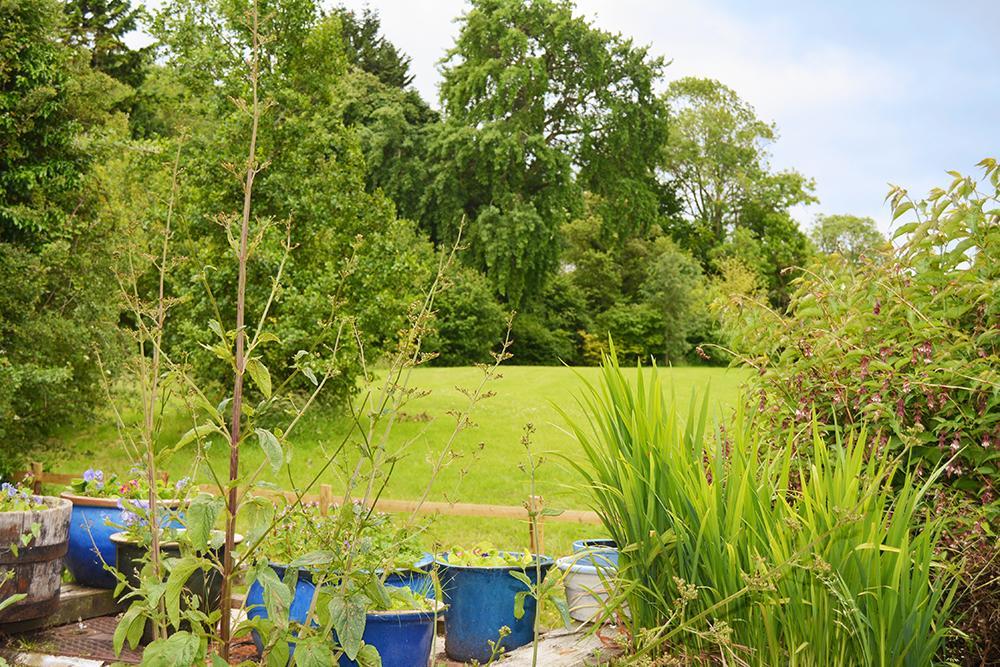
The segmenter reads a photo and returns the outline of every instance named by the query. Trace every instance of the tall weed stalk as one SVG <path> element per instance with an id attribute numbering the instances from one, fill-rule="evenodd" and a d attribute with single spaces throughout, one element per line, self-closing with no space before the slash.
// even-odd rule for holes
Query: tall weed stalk
<path id="1" fill-rule="evenodd" d="M 633 650 L 640 654 L 670 653 L 692 659 L 721 659 L 728 663 L 756 665 L 931 665 L 946 634 L 955 581 L 936 556 L 940 522 L 925 515 L 923 499 L 936 474 L 918 486 L 892 459 L 871 452 L 864 431 L 828 443 L 815 428 L 803 463 L 794 463 L 791 445 L 768 442 L 741 411 L 730 426 L 708 430 L 708 399 L 693 398 L 686 418 L 682 418 L 654 371 L 638 370 L 630 382 L 613 355 L 605 357 L 597 386 L 589 384 L 582 400 L 588 422 L 571 426 L 586 456 L 583 464 L 574 463 L 586 480 L 594 506 L 610 535 L 621 545 L 619 606 Z"/>

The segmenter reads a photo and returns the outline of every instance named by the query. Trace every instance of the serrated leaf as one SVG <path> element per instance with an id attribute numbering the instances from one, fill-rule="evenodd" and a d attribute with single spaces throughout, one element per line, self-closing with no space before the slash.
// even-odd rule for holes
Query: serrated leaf
<path id="1" fill-rule="evenodd" d="M 250 375 L 254 382 L 265 398 L 270 399 L 272 390 L 271 378 L 268 370 L 259 357 L 252 357 L 246 361 L 246 370 Z"/>
<path id="2" fill-rule="evenodd" d="M 338 642 L 347 657 L 352 660 L 356 659 L 361 649 L 363 635 L 366 622 L 366 611 L 364 603 L 365 599 L 363 595 L 339 592 L 332 597 L 328 606 L 330 617 L 337 635 Z"/>
<path id="3" fill-rule="evenodd" d="M 260 428 L 256 428 L 255 431 L 260 446 L 264 452 L 273 471 L 278 473 L 283 462 L 283 454 L 281 446 L 275 435 L 268 430 Z"/>
<path id="4" fill-rule="evenodd" d="M 224 498 L 200 492 L 190 503 L 186 511 L 185 519 L 187 531 L 186 535 L 195 550 L 204 552 L 208 547 L 212 532 L 224 505 Z"/>

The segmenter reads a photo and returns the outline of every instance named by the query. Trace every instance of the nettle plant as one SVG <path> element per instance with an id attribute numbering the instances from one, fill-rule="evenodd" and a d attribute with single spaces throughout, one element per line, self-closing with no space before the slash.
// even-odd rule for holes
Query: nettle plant
<path id="1" fill-rule="evenodd" d="M 742 341 L 738 361 L 757 369 L 755 404 L 777 430 L 799 429 L 807 438 L 813 412 L 824 426 L 866 423 L 877 435 L 875 445 L 903 455 L 918 475 L 944 464 L 943 481 L 993 507 L 1000 481 L 1000 215 L 1000 171 L 995 159 L 982 160 L 980 180 L 954 172 L 947 188 L 934 188 L 922 202 L 912 199 L 904 189 L 895 186 L 888 195 L 894 220 L 905 221 L 896 231 L 892 247 L 851 264 L 835 256 L 822 258 L 799 277 L 786 315 L 775 312 L 746 297 L 728 305 L 727 325 L 733 340 Z"/>

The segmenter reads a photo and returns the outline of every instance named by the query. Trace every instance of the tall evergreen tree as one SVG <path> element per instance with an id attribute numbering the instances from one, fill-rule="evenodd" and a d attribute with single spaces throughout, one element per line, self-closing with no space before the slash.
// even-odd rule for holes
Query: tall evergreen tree
<path id="1" fill-rule="evenodd" d="M 125 42 L 126 35 L 139 29 L 142 12 L 142 7 L 133 7 L 130 0 L 66 0 L 66 42 L 72 46 L 85 47 L 90 53 L 92 66 L 136 90 L 142 83 L 151 53 L 149 48 L 132 49 Z"/>

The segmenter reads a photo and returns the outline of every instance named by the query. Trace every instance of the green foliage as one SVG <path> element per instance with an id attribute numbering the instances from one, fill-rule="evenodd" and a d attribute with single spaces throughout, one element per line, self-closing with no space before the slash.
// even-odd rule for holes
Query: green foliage
<path id="1" fill-rule="evenodd" d="M 997 252 L 998 171 L 993 160 L 985 160 L 982 182 L 957 175 L 947 189 L 934 188 L 926 201 L 912 202 L 903 190 L 894 189 L 890 195 L 896 219 L 916 218 L 898 228 L 894 247 L 885 247 L 881 254 L 853 263 L 839 255 L 822 258 L 797 280 L 787 316 L 749 307 L 750 317 L 734 312 L 729 325 L 736 349 L 745 361 L 759 369 L 760 407 L 777 431 L 808 423 L 814 410 L 823 425 L 867 423 L 890 453 L 904 453 L 919 475 L 947 462 L 944 479 L 987 503 L 995 501 L 1000 457 L 1000 426 L 997 330 L 999 278 Z"/>
<path id="2" fill-rule="evenodd" d="M 507 317 L 495 297 L 488 281 L 483 275 L 472 269 L 461 267 L 449 279 L 450 284 L 436 300 L 435 332 L 426 339 L 425 347 L 427 351 L 438 353 L 434 363 L 445 366 L 468 365 L 488 362 L 491 358 L 490 353 L 503 339 Z"/>
<path id="3" fill-rule="evenodd" d="M 686 419 L 666 396 L 657 374 L 638 371 L 634 382 L 627 380 L 613 356 L 605 358 L 599 383 L 582 396 L 588 419 L 574 428 L 587 462 L 571 461 L 584 476 L 606 531 L 621 546 L 618 576 L 620 595 L 613 607 L 627 602 L 632 649 L 654 656 L 665 654 L 753 665 L 931 665 L 945 635 L 954 584 L 935 554 L 941 523 L 929 517 L 923 501 L 931 480 L 921 485 L 907 475 L 895 491 L 888 484 L 899 468 L 892 457 L 866 457 L 869 444 L 864 433 L 828 444 L 816 428 L 801 446 L 808 449 L 811 464 L 793 467 L 792 446 L 778 447 L 742 413 L 710 438 L 706 431 L 708 402 L 693 400 Z"/>
<path id="4" fill-rule="evenodd" d="M 89 53 L 92 67 L 135 89 L 142 84 L 145 74 L 145 68 L 151 57 L 151 51 L 148 47 L 140 49 L 132 49 L 125 43 L 125 37 L 138 29 L 142 11 L 141 7 L 133 7 L 130 0 L 67 0 L 64 6 L 66 17 L 65 40 L 69 45 L 86 49 Z"/>
<path id="5" fill-rule="evenodd" d="M 381 22 L 377 11 L 366 6 L 360 13 L 341 7 L 333 12 L 340 20 L 342 34 L 347 58 L 349 62 L 360 70 L 374 76 L 382 83 L 391 88 L 403 89 L 409 87 L 413 79 L 409 71 L 410 65 L 410 57 L 404 54 L 381 34 Z"/>
<path id="6" fill-rule="evenodd" d="M 644 147 L 666 133 L 666 110 L 651 90 L 664 65 L 625 38 L 600 31 L 575 14 L 572 3 L 561 0 L 478 0 L 462 18 L 459 36 L 444 61 L 441 96 L 447 118 L 430 144 L 428 166 L 433 173 L 420 220 L 436 243 L 453 240 L 464 216 L 469 225 L 470 258 L 490 278 L 498 292 L 517 307 L 541 289 L 557 267 L 557 229 L 580 208 L 583 189 L 615 195 L 606 202 L 634 208 L 626 215 L 608 216 L 609 224 L 641 229 L 650 224 L 660 209 L 653 171 L 656 159 Z"/>
<path id="7" fill-rule="evenodd" d="M 105 75 L 88 69 L 85 53 L 71 49 L 54 38 L 63 25 L 60 4 L 50 0 L 0 1 L 0 160 L 0 439 L 0 473 L 10 472 L 20 464 L 25 453 L 59 425 L 71 422 L 100 399 L 98 353 L 108 365 L 115 361 L 117 310 L 111 273 L 113 240 L 117 219 L 100 211 L 101 198 L 91 168 L 122 148 L 123 123 L 112 119 L 109 111 L 128 90 Z"/>
<path id="8" fill-rule="evenodd" d="M 861 262 L 863 257 L 875 259 L 884 247 L 886 240 L 877 228 L 875 221 L 868 217 L 861 217 L 850 215 L 818 215 L 809 235 L 819 251 L 828 254 L 837 254 L 854 264 Z"/>
<path id="9" fill-rule="evenodd" d="M 259 150 L 275 158 L 255 179 L 255 233 L 261 234 L 260 245 L 249 267 L 248 321 L 257 321 L 268 299 L 272 276 L 280 274 L 281 287 L 270 309 L 276 341 L 262 350 L 261 361 L 277 387 L 290 373 L 296 353 L 306 350 L 317 371 L 330 366 L 339 372 L 326 395 L 327 401 L 352 390 L 359 367 L 351 346 L 358 340 L 375 355 L 403 325 L 407 306 L 431 269 L 430 247 L 418 237 L 412 225 L 395 217 L 392 203 L 378 191 L 366 191 L 364 155 L 358 137 L 332 109 L 335 94 L 348 72 L 336 17 L 323 17 L 311 1 L 282 3 L 271 27 L 275 32 L 265 48 L 275 63 L 261 92 L 283 110 L 267 116 L 260 129 Z M 165 6 L 155 24 L 182 91 L 182 117 L 205 114 L 189 132 L 183 153 L 185 198 L 180 208 L 181 221 L 176 237 L 177 249 L 190 260 L 176 281 L 186 307 L 177 313 L 177 329 L 166 342 L 174 353 L 189 355 L 198 378 L 223 382 L 228 370 L 215 364 L 213 353 L 201 347 L 216 342 L 205 322 L 228 318 L 235 310 L 236 267 L 217 260 L 232 251 L 224 231 L 209 222 L 241 197 L 238 182 L 219 179 L 218 162 L 240 163 L 246 159 L 233 152 L 246 132 L 246 114 L 228 105 L 227 96 L 241 90 L 243 74 L 219 36 L 220 28 L 231 43 L 245 43 L 241 12 L 229 5 L 180 0 Z M 288 237 L 281 228 L 267 222 L 288 221 Z M 286 241 L 295 249 L 282 265 Z M 308 387 L 308 378 L 300 376 L 295 382 L 299 389 Z"/>
<path id="10" fill-rule="evenodd" d="M 419 560 L 423 554 L 415 535 L 395 523 L 390 515 L 373 513 L 366 517 L 367 509 L 351 503 L 340 508 L 332 507 L 329 514 L 322 514 L 317 507 L 284 506 L 276 515 L 275 527 L 266 536 L 261 545 L 263 555 L 272 563 L 288 564 L 310 553 L 321 552 L 330 554 L 335 567 L 343 568 L 349 563 L 369 571 L 406 569 Z M 362 526 L 359 530 L 353 525 L 361 519 Z"/>
<path id="11" fill-rule="evenodd" d="M 669 136 L 662 151 L 662 167 L 681 198 L 683 217 L 669 221 L 666 231 L 698 258 L 707 270 L 719 256 L 737 256 L 747 265 L 757 270 L 769 288 L 774 303 L 781 306 L 787 299 L 787 276 L 783 269 L 801 265 L 809 254 L 806 239 L 787 212 L 794 205 L 815 202 L 813 183 L 795 171 L 773 172 L 768 163 L 768 145 L 778 137 L 775 125 L 760 120 L 752 106 L 740 99 L 736 92 L 717 81 L 688 77 L 672 82 L 664 97 L 673 113 Z"/>

